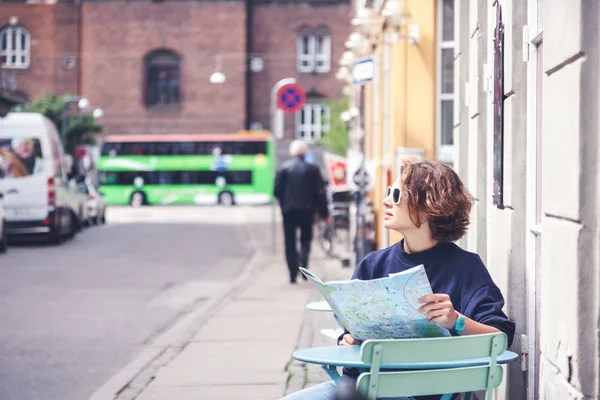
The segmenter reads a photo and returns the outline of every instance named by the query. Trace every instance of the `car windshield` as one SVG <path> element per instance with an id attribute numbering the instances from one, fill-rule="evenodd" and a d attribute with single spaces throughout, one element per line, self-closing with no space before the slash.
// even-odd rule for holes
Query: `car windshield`
<path id="1" fill-rule="evenodd" d="M 43 170 L 43 164 L 40 140 L 37 138 L 20 138 L 0 137 L 0 179 L 22 178 L 41 173 Z"/>

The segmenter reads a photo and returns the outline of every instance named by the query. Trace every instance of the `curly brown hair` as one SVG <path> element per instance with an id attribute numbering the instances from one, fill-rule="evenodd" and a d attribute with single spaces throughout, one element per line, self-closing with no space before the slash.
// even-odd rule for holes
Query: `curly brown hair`
<path id="1" fill-rule="evenodd" d="M 408 163 L 403 165 L 400 172 L 400 181 L 402 189 L 402 197 L 406 199 L 409 213 L 411 220 L 418 228 L 424 220 L 428 222 L 433 239 L 442 242 L 453 242 L 459 239 L 466 233 L 470 220 L 470 213 L 474 199 L 465 187 L 460 178 L 454 170 L 441 162 L 433 161 L 420 161 L 422 162 Z"/>

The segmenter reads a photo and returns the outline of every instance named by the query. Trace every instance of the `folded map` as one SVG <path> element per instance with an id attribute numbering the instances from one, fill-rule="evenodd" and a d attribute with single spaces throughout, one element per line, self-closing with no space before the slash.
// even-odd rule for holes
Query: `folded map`
<path id="1" fill-rule="evenodd" d="M 300 268 L 301 272 L 309 279 L 329 304 L 336 316 L 353 337 L 361 341 L 369 339 L 391 339 L 450 336 L 449 331 L 437 324 L 431 322 L 426 319 L 426 314 L 417 311 L 422 304 L 418 303 L 419 298 L 433 293 L 423 264 L 413 268 L 382 278 L 370 280 L 358 280 L 322 282 L 317 276 L 307 269 Z"/>

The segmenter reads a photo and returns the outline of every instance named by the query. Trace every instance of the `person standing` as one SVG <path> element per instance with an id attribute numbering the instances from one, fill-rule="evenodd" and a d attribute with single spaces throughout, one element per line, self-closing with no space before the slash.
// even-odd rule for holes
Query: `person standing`
<path id="1" fill-rule="evenodd" d="M 276 174 L 274 188 L 274 195 L 279 202 L 282 211 L 285 242 L 285 254 L 290 276 L 290 283 L 295 285 L 300 266 L 307 269 L 312 237 L 313 219 L 315 213 L 319 213 L 321 217 L 329 223 L 330 220 L 325 189 L 325 183 L 317 166 L 307 163 L 304 158 L 308 152 L 308 145 L 303 140 L 294 140 L 290 145 L 289 151 L 293 158 L 283 164 Z M 300 228 L 300 253 L 297 249 L 296 234 Z"/>

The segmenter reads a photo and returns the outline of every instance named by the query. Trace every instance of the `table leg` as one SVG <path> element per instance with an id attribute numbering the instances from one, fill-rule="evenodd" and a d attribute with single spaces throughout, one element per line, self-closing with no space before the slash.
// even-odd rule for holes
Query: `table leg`
<path id="1" fill-rule="evenodd" d="M 322 365 L 322 367 L 329 376 L 336 382 L 340 379 L 340 376 L 338 372 L 337 373 L 337 368 L 334 366 L 326 365 Z"/>

